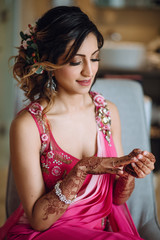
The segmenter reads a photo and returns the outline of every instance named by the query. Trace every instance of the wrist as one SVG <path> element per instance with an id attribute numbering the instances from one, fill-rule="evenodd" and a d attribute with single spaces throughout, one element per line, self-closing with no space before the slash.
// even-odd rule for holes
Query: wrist
<path id="1" fill-rule="evenodd" d="M 59 197 L 60 201 L 64 202 L 65 204 L 69 205 L 74 201 L 77 196 L 76 194 L 73 199 L 67 199 L 65 195 L 63 195 L 60 185 L 62 181 L 61 180 L 57 182 L 55 186 L 55 192 L 58 197 Z"/>
<path id="2" fill-rule="evenodd" d="M 125 183 L 131 183 L 135 181 L 135 177 L 134 177 L 131 175 L 127 173 L 124 173 L 123 175 L 119 177 L 119 180 L 124 182 Z"/>
<path id="3" fill-rule="evenodd" d="M 79 176 L 80 175 L 86 177 L 88 169 L 86 165 L 84 164 L 84 160 L 86 159 L 83 159 L 79 161 L 78 164 L 75 165 L 75 167 L 76 175 Z"/>
<path id="4" fill-rule="evenodd" d="M 124 174 L 124 175 L 119 177 L 117 181 L 115 182 L 113 195 L 114 197 L 113 201 L 114 201 L 115 204 L 119 204 L 118 205 L 123 203 L 126 202 L 132 193 L 134 189 L 135 185 L 135 178 L 132 176 L 128 174 Z"/>
<path id="5" fill-rule="evenodd" d="M 125 178 L 123 179 L 130 180 L 135 179 L 135 177 L 129 173 L 124 171 L 122 175 L 119 176 L 123 178 Z"/>
<path id="6" fill-rule="evenodd" d="M 60 184 L 59 187 L 61 191 L 62 195 L 63 195 L 67 198 L 65 199 L 71 201 L 75 199 L 75 197 L 83 184 L 83 183 L 85 179 L 87 174 L 86 173 L 81 167 L 80 168 L 78 162 L 67 175 Z"/>

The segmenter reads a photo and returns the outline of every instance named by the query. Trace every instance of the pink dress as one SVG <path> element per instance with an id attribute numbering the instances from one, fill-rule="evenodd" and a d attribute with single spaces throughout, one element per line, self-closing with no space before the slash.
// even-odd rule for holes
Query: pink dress
<path id="1" fill-rule="evenodd" d="M 83 185 L 79 192 L 77 197 L 62 216 L 48 229 L 43 232 L 36 231 L 30 226 L 21 204 L 18 209 L 14 212 L 6 222 L 0 229 L 0 239 L 3 239 L 6 235 L 9 240 L 17 239 L 20 240 L 27 240 L 36 239 L 34 240 L 51 239 L 60 240 L 62 239 L 69 240 L 73 239 L 78 240 L 100 240 L 104 239 L 113 240 L 137 240 L 142 238 L 140 238 L 126 204 L 118 205 L 113 204 L 112 194 L 115 175 L 109 174 L 104 174 L 100 175 L 87 175 Z M 54 138 L 51 131 L 46 117 L 42 120 L 42 107 L 38 102 L 34 102 L 24 109 L 30 112 L 38 127 L 41 141 L 40 163 L 47 192 L 52 190 L 57 181 L 64 178 L 73 167 L 79 160 L 64 151 L 59 147 Z M 89 92 L 95 105 L 97 128 L 97 157 L 112 157 L 117 156 L 110 129 L 111 122 L 110 115 L 105 99 L 100 94 L 93 92 Z"/>

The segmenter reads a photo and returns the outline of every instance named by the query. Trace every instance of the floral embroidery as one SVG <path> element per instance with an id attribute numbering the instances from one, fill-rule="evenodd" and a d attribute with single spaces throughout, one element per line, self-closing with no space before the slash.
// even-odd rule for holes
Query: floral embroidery
<path id="1" fill-rule="evenodd" d="M 53 158 L 54 154 L 52 151 L 49 151 L 47 154 L 47 155 L 49 159 Z"/>
<path id="2" fill-rule="evenodd" d="M 61 173 L 61 168 L 58 166 L 54 166 L 52 169 L 51 173 L 55 176 L 59 176 Z"/>
<path id="3" fill-rule="evenodd" d="M 98 93 L 96 92 L 90 92 L 90 94 L 96 107 L 96 121 L 100 131 L 102 131 L 105 136 L 106 139 L 109 144 L 109 146 L 111 146 L 110 142 L 111 132 L 111 121 L 110 112 L 108 108 L 107 103 L 104 97 Z"/>
<path id="4" fill-rule="evenodd" d="M 45 142 L 49 139 L 48 138 L 47 134 L 42 134 L 41 136 L 41 140 L 44 142 Z"/>
<path id="5" fill-rule="evenodd" d="M 93 97 L 93 100 L 95 104 L 97 107 L 102 106 L 106 105 L 105 104 L 105 100 L 101 95 L 97 94 Z"/>
<path id="6" fill-rule="evenodd" d="M 43 107 L 38 103 L 34 103 L 30 106 L 29 110 L 32 114 L 36 115 L 40 115 L 41 116 L 43 109 Z"/>
<path id="7" fill-rule="evenodd" d="M 29 107 L 28 111 L 35 116 L 36 119 L 41 128 L 43 129 L 41 137 L 41 149 L 40 153 L 42 154 L 45 150 L 47 146 L 47 142 L 49 137 L 48 138 L 49 134 L 49 129 L 46 121 L 43 120 L 42 115 L 43 107 L 37 102 L 33 102 L 35 103 L 32 103 Z"/>

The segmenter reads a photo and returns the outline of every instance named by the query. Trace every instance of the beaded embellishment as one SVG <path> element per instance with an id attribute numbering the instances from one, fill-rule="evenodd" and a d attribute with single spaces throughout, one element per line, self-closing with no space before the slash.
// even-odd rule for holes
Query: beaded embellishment
<path id="1" fill-rule="evenodd" d="M 96 107 L 96 120 L 99 130 L 102 131 L 105 136 L 105 138 L 109 144 L 109 146 L 111 146 L 110 142 L 111 132 L 111 121 L 110 112 L 108 108 L 107 103 L 104 97 L 98 93 L 96 92 L 90 92 L 90 94 L 92 97 L 94 103 Z"/>

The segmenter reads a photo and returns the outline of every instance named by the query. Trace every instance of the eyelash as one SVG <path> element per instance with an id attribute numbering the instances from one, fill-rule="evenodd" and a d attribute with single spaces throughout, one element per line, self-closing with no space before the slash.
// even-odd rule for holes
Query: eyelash
<path id="1" fill-rule="evenodd" d="M 77 62 L 70 62 L 70 65 L 73 66 L 77 66 L 81 64 L 81 61 Z M 98 58 L 96 59 L 91 59 L 92 62 L 99 62 L 101 60 Z"/>

